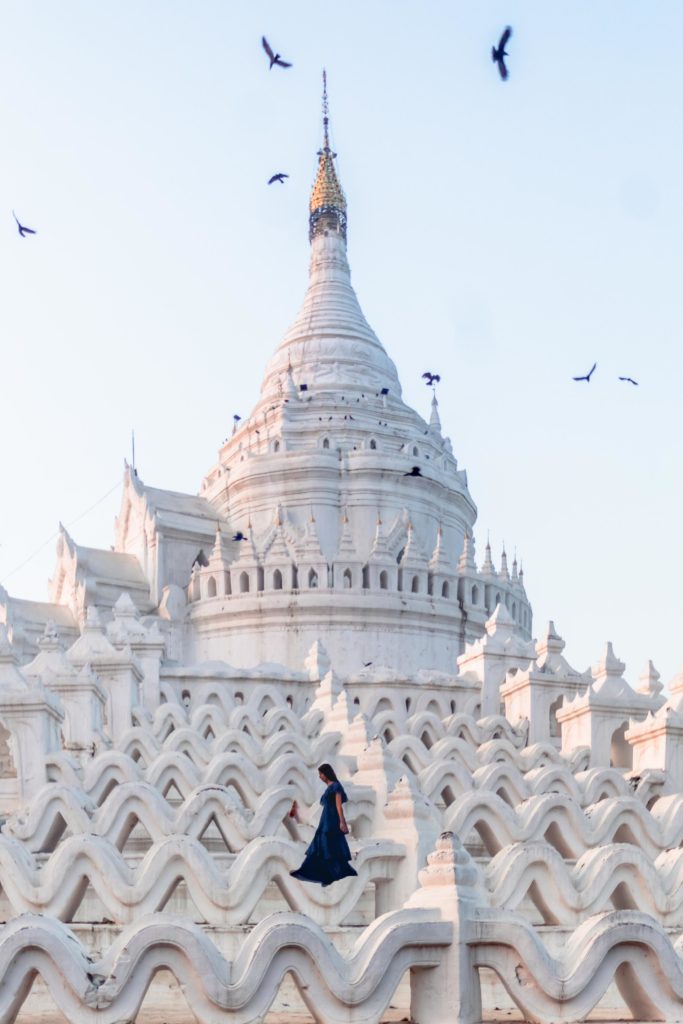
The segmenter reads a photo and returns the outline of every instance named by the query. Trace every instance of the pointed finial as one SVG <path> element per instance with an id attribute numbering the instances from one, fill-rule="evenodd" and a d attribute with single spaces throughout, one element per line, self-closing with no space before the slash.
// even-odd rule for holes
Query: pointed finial
<path id="1" fill-rule="evenodd" d="M 482 575 L 497 575 L 494 565 L 492 561 L 491 553 L 490 538 L 487 530 L 487 543 L 485 549 L 485 558 L 481 568 Z"/>
<path id="2" fill-rule="evenodd" d="M 336 154 L 331 150 L 329 140 L 329 113 L 326 71 L 323 71 L 323 146 L 318 152 L 318 169 L 309 204 L 309 238 L 310 242 L 318 234 L 325 234 L 331 231 L 346 240 L 346 200 L 337 176 L 334 161 Z"/>
<path id="3" fill-rule="evenodd" d="M 465 531 L 463 542 L 463 547 L 458 564 L 458 570 L 460 573 L 471 572 L 476 572 L 476 567 L 474 547 L 474 538 L 467 529 Z"/>
<path id="4" fill-rule="evenodd" d="M 298 392 L 294 381 L 292 368 L 290 360 L 283 387 L 283 393 L 285 397 L 285 401 L 289 401 L 290 399 L 294 399 L 298 397 Z"/>
<path id="5" fill-rule="evenodd" d="M 643 673 L 640 675 L 639 684 L 636 688 L 636 692 L 652 696 L 656 696 L 664 689 L 663 685 L 660 681 L 660 674 L 650 659 Z"/>
<path id="6" fill-rule="evenodd" d="M 434 390 L 431 406 L 431 412 L 429 426 L 433 432 L 440 433 L 441 429 L 441 423 L 438 408 L 438 401 Z"/>
<path id="7" fill-rule="evenodd" d="M 329 109 L 327 91 L 327 82 L 326 69 L 323 69 L 322 75 L 323 79 L 323 97 L 322 101 L 323 121 L 324 138 L 323 145 L 323 150 L 329 150 Z"/>

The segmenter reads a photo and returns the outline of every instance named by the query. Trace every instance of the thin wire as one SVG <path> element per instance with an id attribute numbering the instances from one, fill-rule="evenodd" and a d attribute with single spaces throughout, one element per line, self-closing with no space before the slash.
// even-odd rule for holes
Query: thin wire
<path id="1" fill-rule="evenodd" d="M 37 556 L 50 543 L 59 536 L 59 530 L 57 530 L 30 555 L 21 563 L 4 576 L 0 583 L 2 586 L 12 576 L 19 571 Z M 120 479 L 116 484 L 94 503 L 78 516 L 64 525 L 68 528 L 76 524 L 80 521 L 99 505 L 116 490 L 123 485 Z"/>

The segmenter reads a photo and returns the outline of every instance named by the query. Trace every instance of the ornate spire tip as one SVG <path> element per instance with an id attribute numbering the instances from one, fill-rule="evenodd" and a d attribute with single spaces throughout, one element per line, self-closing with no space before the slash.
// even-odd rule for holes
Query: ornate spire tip
<path id="1" fill-rule="evenodd" d="M 315 234 L 332 231 L 339 234 L 346 240 L 346 200 L 338 179 L 334 163 L 335 153 L 331 151 L 329 137 L 329 112 L 326 71 L 323 69 L 323 93 L 322 102 L 323 124 L 323 146 L 318 152 L 318 169 L 309 204 L 309 237 L 311 242 Z"/>

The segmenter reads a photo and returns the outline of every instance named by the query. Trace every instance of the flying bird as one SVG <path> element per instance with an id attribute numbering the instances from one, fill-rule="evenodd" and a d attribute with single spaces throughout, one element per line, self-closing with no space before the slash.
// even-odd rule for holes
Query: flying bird
<path id="1" fill-rule="evenodd" d="M 493 62 L 497 64 L 500 76 L 503 81 L 506 81 L 509 73 L 504 59 L 508 54 L 505 48 L 512 34 L 512 28 L 507 25 L 501 36 L 497 47 L 492 47 L 491 53 Z"/>
<path id="2" fill-rule="evenodd" d="M 234 414 L 233 416 L 233 420 L 235 423 L 239 422 L 242 418 L 239 414 Z"/>
<path id="3" fill-rule="evenodd" d="M 17 225 L 19 234 L 22 238 L 29 234 L 33 234 L 31 235 L 38 233 L 34 230 L 21 224 L 13 209 L 13 215 Z"/>
<path id="4" fill-rule="evenodd" d="M 275 182 L 284 183 L 284 180 L 290 176 L 286 173 L 280 172 L 275 174 L 269 179 L 268 184 L 269 186 Z"/>
<path id="5" fill-rule="evenodd" d="M 412 471 L 402 474 L 406 477 L 422 477 L 421 471 L 419 466 L 413 466 L 411 470 Z"/>
<path id="6" fill-rule="evenodd" d="M 591 377 L 596 368 L 597 364 L 595 362 L 589 372 L 585 375 L 581 376 L 573 377 L 573 381 L 583 381 L 590 382 Z"/>
<path id="7" fill-rule="evenodd" d="M 262 45 L 270 61 L 270 70 L 275 64 L 283 68 L 288 68 L 292 66 L 290 63 L 284 61 L 279 53 L 274 53 L 265 36 L 262 36 Z"/>
<path id="8" fill-rule="evenodd" d="M 435 374 L 428 371 L 424 373 L 423 372 L 422 377 L 428 386 L 434 386 L 434 384 L 440 382 L 441 378 L 439 374 Z"/>
<path id="9" fill-rule="evenodd" d="M 619 379 L 621 381 L 625 381 L 629 382 L 633 385 L 638 386 L 639 382 L 638 382 L 634 380 L 630 377 L 620 376 Z"/>
<path id="10" fill-rule="evenodd" d="M 238 531 L 233 535 L 232 539 L 234 542 L 238 542 L 243 541 L 247 539 L 245 535 L 240 531 Z"/>

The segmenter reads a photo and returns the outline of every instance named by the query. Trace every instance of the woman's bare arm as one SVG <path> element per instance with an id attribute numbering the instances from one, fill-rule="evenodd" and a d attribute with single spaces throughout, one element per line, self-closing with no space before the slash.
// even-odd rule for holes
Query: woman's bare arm
<path id="1" fill-rule="evenodd" d="M 336 793 L 336 806 L 339 818 L 341 833 L 348 834 L 349 830 L 345 818 L 343 809 L 341 793 Z"/>

